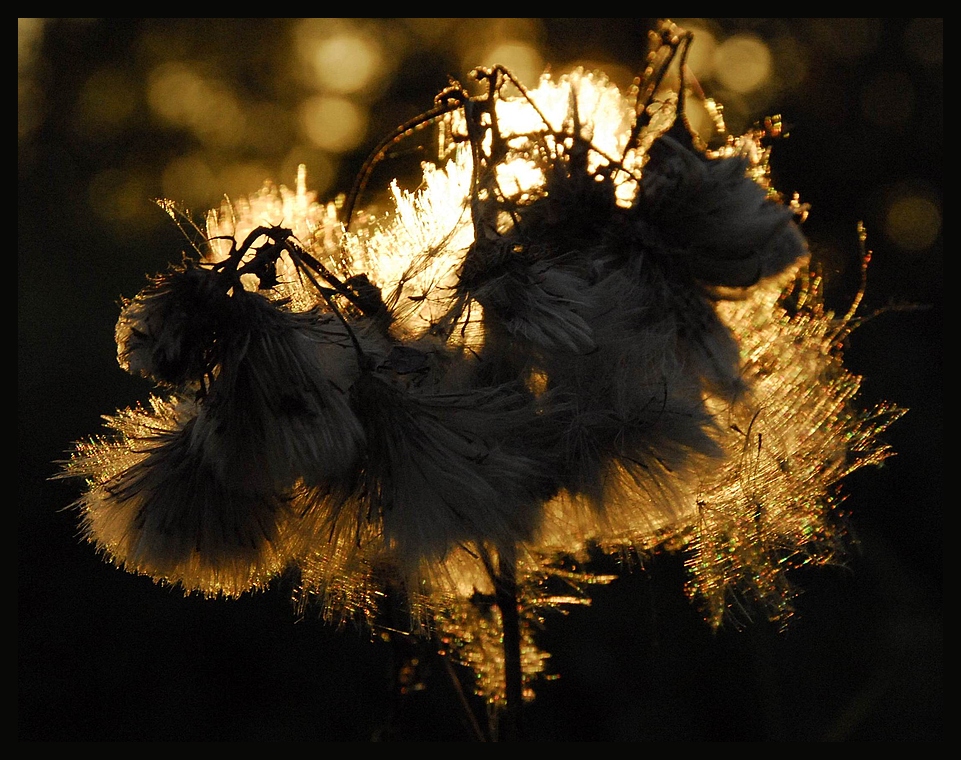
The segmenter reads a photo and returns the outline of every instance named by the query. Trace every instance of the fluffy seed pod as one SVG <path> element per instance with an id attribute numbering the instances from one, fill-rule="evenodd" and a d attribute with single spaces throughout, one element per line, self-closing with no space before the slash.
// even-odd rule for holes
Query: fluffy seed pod
<path id="1" fill-rule="evenodd" d="M 248 477 L 238 479 L 235 472 L 225 472 L 224 464 L 231 457 L 211 420 L 200 413 L 194 402 L 152 399 L 152 410 L 130 409 L 106 419 L 112 436 L 77 444 L 63 476 L 86 478 L 89 488 L 77 503 L 85 536 L 115 562 L 129 570 L 209 595 L 236 595 L 264 584 L 286 567 L 288 556 L 283 535 L 290 506 L 252 466 Z"/>

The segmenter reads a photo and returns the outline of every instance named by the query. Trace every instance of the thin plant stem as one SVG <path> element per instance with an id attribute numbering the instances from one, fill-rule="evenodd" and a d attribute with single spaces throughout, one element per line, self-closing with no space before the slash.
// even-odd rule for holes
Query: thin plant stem
<path id="1" fill-rule="evenodd" d="M 448 654 L 442 654 L 440 658 L 446 669 L 466 718 L 475 737 L 480 742 L 486 742 L 487 738 L 484 733 L 466 697 L 460 678 L 456 672 Z"/>
<path id="2" fill-rule="evenodd" d="M 505 703 L 499 719 L 498 736 L 500 741 L 521 741 L 522 732 L 523 674 L 522 676 L 520 621 L 518 605 L 516 573 L 516 552 L 503 550 L 498 554 L 498 565 L 495 580 L 496 603 L 501 613 L 505 677 Z"/>

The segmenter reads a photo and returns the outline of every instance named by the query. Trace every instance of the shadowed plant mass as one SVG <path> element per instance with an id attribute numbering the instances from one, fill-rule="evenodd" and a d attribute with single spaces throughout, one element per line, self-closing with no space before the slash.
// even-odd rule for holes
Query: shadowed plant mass
<path id="1" fill-rule="evenodd" d="M 740 622 L 742 606 L 783 622 L 792 614 L 794 568 L 834 562 L 846 550 L 837 489 L 847 474 L 890 456 L 881 434 L 902 412 L 891 404 L 864 408 L 858 400 L 861 379 L 843 365 L 843 347 L 859 320 L 859 298 L 841 314 L 828 309 L 803 231 L 804 200 L 773 187 L 768 162 L 782 129 L 776 116 L 740 135 L 728 134 L 720 106 L 700 93 L 685 67 L 693 36 L 667 21 L 653 34 L 648 66 L 628 92 L 596 71 L 576 70 L 527 86 L 504 67 L 477 68 L 467 86 L 454 81 L 421 117 L 401 126 L 377 147 L 347 198 L 319 201 L 303 170 L 293 187 L 268 183 L 258 194 L 226 202 L 197 221 L 171 201 L 162 202 L 187 239 L 183 263 L 157 276 L 123 305 L 116 330 L 119 364 L 156 384 L 149 402 L 109 415 L 103 435 L 76 443 L 59 476 L 86 481 L 76 505 L 84 535 L 111 563 L 208 598 L 262 590 L 283 574 L 296 574 L 295 605 L 320 611 L 332 624 L 358 620 L 374 632 L 423 637 L 475 675 L 471 685 L 493 708 L 493 736 L 519 738 L 521 704 L 535 698 L 537 679 L 551 668 L 537 638 L 550 610 L 590 603 L 592 588 L 614 576 L 592 571 L 590 559 L 607 554 L 627 572 L 656 551 L 680 554 L 688 570 L 688 594 L 711 626 Z M 387 155 L 426 133 L 437 139 L 415 190 L 389 183 L 386 203 L 370 192 Z M 692 108 L 710 115 L 707 131 L 691 126 Z M 859 230 L 864 270 L 870 258 Z"/>

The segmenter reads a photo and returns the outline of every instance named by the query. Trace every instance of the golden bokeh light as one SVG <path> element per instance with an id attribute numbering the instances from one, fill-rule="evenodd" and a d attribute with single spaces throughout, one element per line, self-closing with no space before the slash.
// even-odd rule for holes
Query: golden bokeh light
<path id="1" fill-rule="evenodd" d="M 709 144 L 719 136 L 719 118 L 723 124 L 723 117 L 716 102 L 691 98 L 687 102 L 686 118 L 691 129 L 703 140 Z"/>
<path id="2" fill-rule="evenodd" d="M 308 19 L 300 24 L 297 35 L 301 57 L 313 78 L 313 84 L 319 91 L 342 94 L 358 93 L 368 88 L 382 76 L 385 66 L 382 50 L 373 36 L 354 29 L 348 24 L 333 23 L 341 20 Z"/>
<path id="3" fill-rule="evenodd" d="M 521 81 L 533 86 L 544 71 L 545 61 L 536 46 L 528 42 L 517 40 L 512 40 L 497 43 L 486 49 L 476 64 L 488 66 L 497 64 L 505 66 Z"/>
<path id="4" fill-rule="evenodd" d="M 942 213 L 940 204 L 934 193 L 926 188 L 904 187 L 894 190 L 884 210 L 884 234 L 903 251 L 918 253 L 930 248 L 936 241 L 941 231 L 942 221 Z"/>
<path id="5" fill-rule="evenodd" d="M 305 100 L 301 105 L 299 113 L 301 130 L 315 147 L 335 153 L 341 153 L 354 149 L 363 142 L 367 131 L 367 115 L 364 109 L 348 98 L 337 96 L 318 95 Z"/>
<path id="6" fill-rule="evenodd" d="M 18 18 L 18 72 L 22 72 L 33 67 L 37 59 L 46 19 L 40 18 Z"/>
<path id="7" fill-rule="evenodd" d="M 530 87 L 534 87 L 543 70 L 544 59 L 540 52 L 543 29 L 538 19 L 500 18 L 496 19 L 469 19 L 463 20 L 453 41 L 461 64 L 461 72 L 457 73 L 458 79 L 477 66 L 489 66 L 500 64 L 510 68 L 520 80 Z"/>
<path id="8" fill-rule="evenodd" d="M 35 70 L 40 54 L 40 48 L 46 19 L 32 18 L 18 18 L 18 140 L 23 138 L 34 131 L 41 121 L 43 96 L 42 89 L 35 79 Z"/>
<path id="9" fill-rule="evenodd" d="M 715 72 L 715 60 L 718 44 L 717 36 L 700 20 L 693 20 L 682 25 L 693 34 L 694 43 L 689 48 L 687 64 L 690 71 L 697 80 L 703 82 L 714 76 Z"/>
<path id="10" fill-rule="evenodd" d="M 237 100 L 223 83 L 203 75 L 185 64 L 173 62 L 160 65 L 150 73 L 147 90 L 148 103 L 154 112 L 168 121 L 191 130 L 197 137 L 205 142 L 232 146 L 240 142 L 243 128 L 243 119 Z"/>
<path id="11" fill-rule="evenodd" d="M 221 189 L 221 196 L 232 199 L 242 197 L 261 187 L 265 181 L 271 177 L 272 172 L 258 161 L 248 161 L 244 162 L 233 162 L 224 167 L 218 174 L 218 185 Z"/>
<path id="12" fill-rule="evenodd" d="M 757 37 L 749 34 L 737 34 L 725 40 L 717 46 L 714 59 L 716 79 L 725 87 L 739 93 L 749 93 L 763 86 L 770 78 L 772 71 L 772 60 L 770 51 L 766 43 Z"/>

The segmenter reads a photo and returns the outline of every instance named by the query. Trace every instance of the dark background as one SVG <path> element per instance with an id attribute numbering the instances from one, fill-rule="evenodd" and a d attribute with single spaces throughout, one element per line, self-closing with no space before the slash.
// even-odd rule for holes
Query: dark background
<path id="1" fill-rule="evenodd" d="M 72 503 L 81 484 L 49 480 L 71 442 L 100 432 L 100 416 L 145 399 L 151 388 L 118 368 L 112 334 L 120 297 L 135 295 L 147 276 L 179 258 L 183 238 L 149 200 L 180 190 L 197 211 L 216 204 L 222 193 L 252 193 L 265 178 L 292 183 L 295 163 L 305 161 L 324 198 L 347 190 L 367 150 L 392 127 L 428 107 L 450 76 L 465 78 L 472 46 L 520 39 L 560 72 L 577 62 L 597 63 L 616 79 L 640 70 L 652 19 L 314 19 L 312 30 L 347 27 L 381 45 L 383 74 L 354 97 L 367 113 L 366 138 L 354 148 L 322 149 L 304 140 L 295 117 L 299 104 L 319 91 L 296 61 L 300 19 L 20 19 L 18 59 L 18 738 L 22 741 L 273 741 L 472 740 L 442 665 L 427 657 L 417 675 L 425 687 L 400 694 L 395 686 L 396 650 L 354 629 L 334 630 L 311 615 L 297 616 L 284 587 L 229 603 L 197 600 L 110 567 L 79 539 Z M 746 95 L 727 91 L 721 74 L 700 77 L 705 90 L 726 105 L 732 131 L 772 112 L 782 113 L 791 135 L 774 147 L 775 184 L 813 207 L 805 230 L 841 311 L 857 285 L 857 222 L 865 221 L 873 254 L 863 313 L 882 312 L 855 331 L 846 352 L 848 366 L 863 377 L 862 403 L 889 401 L 911 410 L 885 435 L 897 456 L 846 481 L 843 508 L 851 533 L 851 552 L 843 566 L 798 571 L 797 614 L 785 631 L 762 619 L 712 632 L 683 592 L 681 558 L 665 556 L 595 592 L 593 606 L 550 618 L 541 641 L 559 678 L 541 683 L 524 719 L 528 739 L 548 741 L 930 741 L 942 738 L 942 305 L 943 29 L 941 19 L 695 19 L 719 41 L 747 31 L 766 43 L 775 63 L 768 85 Z M 223 117 L 238 122 L 233 136 L 210 137 L 203 125 L 160 115 L 147 94 L 158 65 L 188 63 L 232 96 Z M 184 184 L 182 166 L 205 167 L 215 182 Z M 928 212 L 897 227 L 890 222 L 899 206 Z"/>

